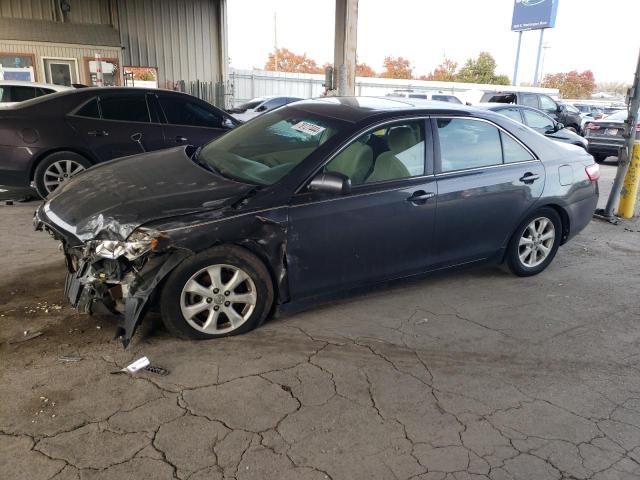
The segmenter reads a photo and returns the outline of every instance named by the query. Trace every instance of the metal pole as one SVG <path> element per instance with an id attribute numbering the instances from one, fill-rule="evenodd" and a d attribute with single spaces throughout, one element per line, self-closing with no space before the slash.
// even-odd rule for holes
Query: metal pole
<path id="1" fill-rule="evenodd" d="M 515 63 L 512 85 L 515 86 L 517 85 L 517 79 L 519 60 L 521 45 L 523 31 L 519 31 L 518 34 L 518 39 L 516 56 Z"/>
<path id="2" fill-rule="evenodd" d="M 534 75 L 533 84 L 534 87 L 538 86 L 538 75 L 540 63 L 542 48 L 544 32 L 545 29 L 541 29 L 540 34 L 539 44 L 537 53 L 537 57 L 535 71 Z"/>
<path id="3" fill-rule="evenodd" d="M 608 199 L 604 214 L 605 217 L 612 218 L 614 209 L 621 192 L 625 176 L 628 170 L 636 136 L 636 126 L 638 122 L 638 111 L 640 107 L 640 50 L 635 74 L 634 81 L 629 91 L 628 100 L 629 115 L 625 123 L 625 136 L 626 142 L 625 147 L 621 148 L 620 154 L 618 160 L 618 166 L 613 186 Z"/>

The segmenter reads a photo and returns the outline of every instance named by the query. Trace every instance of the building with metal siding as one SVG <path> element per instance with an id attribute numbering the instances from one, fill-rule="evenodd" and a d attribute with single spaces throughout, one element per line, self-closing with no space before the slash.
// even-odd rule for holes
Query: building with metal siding
<path id="1" fill-rule="evenodd" d="M 128 67 L 148 67 L 148 71 L 154 72 L 160 88 L 180 82 L 225 82 L 227 74 L 226 0 L 0 0 L 0 78 L 21 78 L 54 83 L 96 83 L 96 65 L 111 74 L 104 83 L 121 85 L 127 80 L 122 76 Z M 96 54 L 100 55 L 100 65 L 96 61 Z"/>

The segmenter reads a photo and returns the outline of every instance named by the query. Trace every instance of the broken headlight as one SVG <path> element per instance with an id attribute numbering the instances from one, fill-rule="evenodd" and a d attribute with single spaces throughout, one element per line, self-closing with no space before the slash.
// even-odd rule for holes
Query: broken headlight
<path id="1" fill-rule="evenodd" d="M 94 254 L 100 257 L 110 259 L 116 259 L 123 256 L 130 260 L 134 260 L 155 249 L 158 243 L 158 232 L 146 229 L 136 229 L 127 239 L 127 241 L 101 240 L 92 242 L 92 249 Z"/>

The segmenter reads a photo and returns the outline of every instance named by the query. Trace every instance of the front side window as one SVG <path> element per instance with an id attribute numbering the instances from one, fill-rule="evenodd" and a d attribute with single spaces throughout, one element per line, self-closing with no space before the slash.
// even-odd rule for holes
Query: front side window
<path id="1" fill-rule="evenodd" d="M 473 168 L 502 164 L 502 150 L 499 130 L 494 126 L 486 122 L 468 119 L 451 118 L 451 119 L 437 119 L 437 127 L 440 146 L 441 172 L 448 172 Z"/>
<path id="2" fill-rule="evenodd" d="M 101 97 L 100 101 L 100 105 L 102 113 L 102 118 L 108 120 L 115 120 L 133 122 L 150 122 L 149 112 L 145 97 L 142 93 L 141 95 L 118 95 Z"/>
<path id="3" fill-rule="evenodd" d="M 523 111 L 525 122 L 528 126 L 534 129 L 539 130 L 546 132 L 554 129 L 554 124 L 553 120 L 549 117 L 540 113 L 534 111 L 528 110 Z"/>
<path id="4" fill-rule="evenodd" d="M 539 108 L 537 96 L 532 94 L 522 94 L 521 97 L 521 103 L 522 105 L 531 107 L 535 108 Z"/>
<path id="5" fill-rule="evenodd" d="M 288 108 L 273 111 L 260 116 L 220 137 L 204 146 L 197 160 L 223 175 L 239 181 L 261 185 L 271 185 L 278 181 L 313 153 L 323 144 L 345 126 L 344 122 L 328 117 L 324 117 L 300 110 Z"/>
<path id="6" fill-rule="evenodd" d="M 424 121 L 411 121 L 386 126 L 366 133 L 353 142 L 324 167 L 328 171 L 341 173 L 349 177 L 354 185 L 402 179 L 424 174 L 425 148 Z"/>
<path id="7" fill-rule="evenodd" d="M 168 124 L 216 128 L 222 128 L 223 124 L 223 118 L 212 110 L 207 109 L 199 104 L 177 96 L 159 95 L 160 104 L 165 114 Z"/>
<path id="8" fill-rule="evenodd" d="M 540 99 L 540 108 L 545 111 L 550 112 L 556 112 L 557 108 L 557 104 L 549 97 L 541 94 Z"/>

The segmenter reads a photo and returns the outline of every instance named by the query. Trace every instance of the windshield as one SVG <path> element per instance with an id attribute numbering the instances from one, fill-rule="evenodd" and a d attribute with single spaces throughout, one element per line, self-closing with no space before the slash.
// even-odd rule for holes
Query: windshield
<path id="1" fill-rule="evenodd" d="M 209 167 L 225 176 L 243 182 L 261 185 L 273 185 L 335 134 L 343 123 L 338 120 L 319 116 L 292 107 L 273 111 L 256 118 L 203 147 L 197 161 L 206 163 Z"/>

